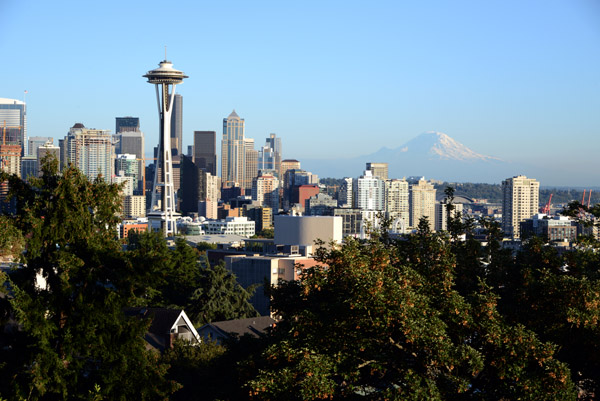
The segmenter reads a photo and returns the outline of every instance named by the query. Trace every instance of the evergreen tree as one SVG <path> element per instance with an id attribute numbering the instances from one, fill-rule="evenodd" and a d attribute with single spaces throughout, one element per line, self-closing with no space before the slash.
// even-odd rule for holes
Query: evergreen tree
<path id="1" fill-rule="evenodd" d="M 68 167 L 59 176 L 55 160 L 44 165 L 42 178 L 34 180 L 30 184 L 2 173 L 0 180 L 9 180 L 10 194 L 16 197 L 17 211 L 15 225 L 27 240 L 22 267 L 10 275 L 10 311 L 18 325 L 10 335 L 4 337 L 1 351 L 0 396 L 12 399 L 85 399 L 91 398 L 122 399 L 162 399 L 174 389 L 174 385 L 163 379 L 167 366 L 159 362 L 157 356 L 146 351 L 143 337 L 149 322 L 127 318 L 122 311 L 129 301 L 135 280 L 133 267 L 124 256 L 115 237 L 117 219 L 116 214 L 120 206 L 118 187 L 104 182 L 100 177 L 92 183 L 76 168 Z M 43 279 L 40 286 L 36 278 Z"/>

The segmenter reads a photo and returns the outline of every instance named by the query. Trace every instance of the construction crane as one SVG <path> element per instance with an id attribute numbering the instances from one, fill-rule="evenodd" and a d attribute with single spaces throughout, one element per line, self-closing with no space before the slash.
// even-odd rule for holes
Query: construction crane
<path id="1" fill-rule="evenodd" d="M 549 215 L 550 214 L 550 210 L 551 202 L 553 194 L 551 193 L 548 201 L 546 205 L 539 209 L 541 213 Z"/>

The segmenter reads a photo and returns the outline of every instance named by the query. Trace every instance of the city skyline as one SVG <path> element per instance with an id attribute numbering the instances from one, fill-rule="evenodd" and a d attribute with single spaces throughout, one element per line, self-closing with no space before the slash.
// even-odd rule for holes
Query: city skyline
<path id="1" fill-rule="evenodd" d="M 22 100 L 27 89 L 28 135 L 61 138 L 76 121 L 88 127 L 111 130 L 117 116 L 137 116 L 146 137 L 146 155 L 158 141 L 155 106 L 139 73 L 160 59 L 167 44 L 167 57 L 193 76 L 180 91 L 186 102 L 183 114 L 183 145 L 192 145 L 194 130 L 216 131 L 220 136 L 222 120 L 233 108 L 246 119 L 246 136 L 260 142 L 273 132 L 285 142 L 284 159 L 327 158 L 334 146 L 338 157 L 352 157 L 373 153 L 385 146 L 393 148 L 428 130 L 442 131 L 480 153 L 510 161 L 549 165 L 573 179 L 552 181 L 538 175 L 542 185 L 595 185 L 593 173 L 600 165 L 595 155 L 600 125 L 597 72 L 600 68 L 600 6 L 591 1 L 537 2 L 396 4 L 388 1 L 374 4 L 338 3 L 297 5 L 232 3 L 230 7 L 191 4 L 169 40 L 152 30 L 159 17 L 134 5 L 117 3 L 85 4 L 70 2 L 71 6 L 57 8 L 42 2 L 9 2 L 0 6 L 0 23 L 4 27 L 3 46 L 15 62 L 0 66 L 0 76 L 4 76 L 2 97 Z M 102 32 L 82 29 L 74 33 L 70 22 L 84 18 L 90 23 L 102 21 Z M 232 29 L 218 30 L 221 13 L 226 13 Z M 228 63 L 226 58 L 233 54 L 244 59 L 244 63 Z M 516 170 L 511 175 L 529 173 Z M 202 24 L 194 23 L 200 15 Z"/>

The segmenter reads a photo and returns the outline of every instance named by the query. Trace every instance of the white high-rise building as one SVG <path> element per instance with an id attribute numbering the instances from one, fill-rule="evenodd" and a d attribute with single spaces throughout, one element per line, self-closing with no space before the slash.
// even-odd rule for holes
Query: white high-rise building
<path id="1" fill-rule="evenodd" d="M 406 229 L 410 223 L 409 190 L 409 185 L 407 181 L 403 179 L 392 179 L 385 181 L 385 207 L 386 217 L 391 220 L 393 226 L 398 229 L 402 228 Z"/>
<path id="2" fill-rule="evenodd" d="M 362 176 L 354 180 L 353 186 L 355 201 L 354 203 L 358 209 L 366 210 L 383 211 L 385 210 L 385 181 L 379 178 L 373 176 L 371 170 L 366 170 Z"/>
<path id="3" fill-rule="evenodd" d="M 252 200 L 257 202 L 261 206 L 267 206 L 273 209 L 273 213 L 277 213 L 279 209 L 279 181 L 276 176 L 265 174 L 254 178 L 252 186 Z"/>
<path id="4" fill-rule="evenodd" d="M 425 217 L 428 219 L 429 227 L 433 232 L 435 229 L 435 210 L 436 190 L 433 185 L 429 183 L 422 177 L 417 183 L 410 186 L 409 198 L 410 200 L 410 226 L 416 229 L 421 218 Z"/>
<path id="5" fill-rule="evenodd" d="M 528 178 L 524 176 L 520 175 L 504 180 L 502 184 L 503 197 L 502 228 L 505 235 L 514 239 L 520 239 L 520 230 L 519 223 L 530 218 L 538 212 L 539 206 L 539 188 L 540 184 L 537 180 Z"/>
<path id="6" fill-rule="evenodd" d="M 338 199 L 338 206 L 342 208 L 351 208 L 353 205 L 353 178 L 345 177 L 339 192 Z"/>
<path id="7" fill-rule="evenodd" d="M 76 123 L 69 131 L 63 143 L 66 148 L 66 152 L 67 162 L 72 164 L 85 174 L 91 180 L 95 180 L 100 174 L 105 181 L 109 182 L 113 174 L 113 151 L 110 130 L 87 129 L 82 123 Z"/>

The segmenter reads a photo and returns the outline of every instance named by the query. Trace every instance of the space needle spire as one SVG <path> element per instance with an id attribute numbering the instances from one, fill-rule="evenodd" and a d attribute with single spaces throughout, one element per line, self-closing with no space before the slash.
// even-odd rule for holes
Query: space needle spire
<path id="1" fill-rule="evenodd" d="M 159 63 L 159 68 L 150 71 L 142 77 L 147 78 L 147 82 L 155 85 L 156 91 L 160 125 L 159 130 L 159 142 L 153 186 L 151 207 L 147 217 L 153 231 L 162 231 L 165 236 L 177 234 L 176 220 L 179 215 L 176 211 L 173 177 L 172 154 L 169 146 L 173 103 L 176 85 L 182 83 L 184 78 L 188 78 L 184 73 L 173 68 L 172 62 L 166 60 L 166 48 L 165 50 L 165 60 Z"/>

